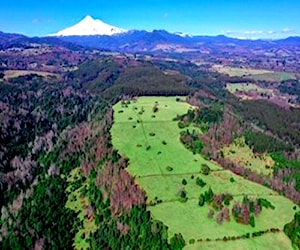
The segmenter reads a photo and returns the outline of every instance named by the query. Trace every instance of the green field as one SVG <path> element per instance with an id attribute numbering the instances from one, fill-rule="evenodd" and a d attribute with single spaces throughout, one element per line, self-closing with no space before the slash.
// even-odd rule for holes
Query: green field
<path id="1" fill-rule="evenodd" d="M 177 125 L 177 121 L 172 120 L 178 114 L 184 114 L 190 107 L 186 102 L 176 102 L 176 97 L 142 97 L 125 105 L 120 102 L 114 106 L 114 124 L 111 130 L 112 140 L 114 147 L 119 150 L 120 154 L 129 158 L 128 172 L 135 177 L 136 182 L 145 190 L 148 198 L 149 209 L 154 219 L 161 220 L 169 229 L 169 238 L 175 233 L 181 233 L 186 240 L 187 248 L 198 249 L 269 249 L 268 246 L 282 246 L 282 249 L 291 249 L 290 240 L 282 233 L 270 233 L 254 238 L 226 242 L 220 241 L 214 241 L 218 238 L 237 236 L 262 230 L 273 228 L 283 229 L 284 224 L 292 220 L 294 213 L 292 202 L 267 188 L 251 182 L 224 170 L 213 162 L 208 162 L 199 155 L 195 155 L 184 147 L 179 140 L 180 130 Z M 256 227 L 238 224 L 232 217 L 231 222 L 225 222 L 221 225 L 217 224 L 216 220 L 207 218 L 209 206 L 198 207 L 198 196 L 210 186 L 214 193 L 231 193 L 236 201 L 240 201 L 244 195 L 251 197 L 262 197 L 268 199 L 277 209 L 264 209 L 256 221 Z M 188 198 L 187 202 L 179 201 L 178 191 L 183 188 L 185 189 Z M 200 174 L 201 166 L 205 162 L 212 170 L 209 175 Z M 197 186 L 195 181 L 198 176 L 208 184 L 204 187 Z M 211 242 L 196 242 L 199 240 L 211 239 Z M 158 111 L 154 113 L 153 108 L 156 103 Z M 188 244 L 191 239 L 195 240 L 195 244 Z M 184 178 L 188 184 L 181 184 Z M 157 203 L 157 199 L 162 201 Z M 234 182 L 229 181 L 233 178 Z"/>
<path id="2" fill-rule="evenodd" d="M 213 70 L 223 74 L 227 74 L 232 77 L 242 77 L 249 78 L 254 80 L 269 81 L 273 81 L 280 82 L 286 80 L 293 79 L 297 79 L 295 73 L 289 72 L 282 72 L 258 69 L 242 68 L 233 67 L 220 65 L 213 65 Z"/>
<path id="3" fill-rule="evenodd" d="M 78 179 L 82 177 L 80 171 L 79 167 L 72 170 L 68 179 L 68 183 L 69 183 L 68 187 L 66 191 L 68 194 L 68 199 L 66 204 L 66 208 L 68 208 L 74 211 L 79 214 L 77 216 L 82 224 L 82 228 L 76 233 L 73 245 L 73 249 L 80 250 L 90 249 L 90 245 L 88 241 L 90 234 L 96 232 L 97 228 L 93 217 L 88 218 L 86 211 L 90 203 L 87 197 L 85 197 L 81 194 L 83 189 L 87 187 L 88 183 L 87 181 L 81 186 L 77 187 L 75 183 Z"/>
<path id="4" fill-rule="evenodd" d="M 273 173 L 273 168 L 274 162 L 270 156 L 266 154 L 262 154 L 256 156 L 246 143 L 244 138 L 239 138 L 230 145 L 222 149 L 225 158 L 227 158 L 234 162 L 239 164 L 244 167 L 251 169 L 252 171 L 256 171 L 259 173 L 263 173 L 264 175 L 271 176 Z"/>
<path id="5" fill-rule="evenodd" d="M 272 95 L 273 91 L 274 90 L 263 88 L 255 84 L 249 83 L 229 83 L 227 84 L 226 85 L 226 89 L 230 92 L 234 94 L 235 92 L 240 91 L 246 92 L 251 91 L 255 91 L 259 93 L 264 93 Z"/>

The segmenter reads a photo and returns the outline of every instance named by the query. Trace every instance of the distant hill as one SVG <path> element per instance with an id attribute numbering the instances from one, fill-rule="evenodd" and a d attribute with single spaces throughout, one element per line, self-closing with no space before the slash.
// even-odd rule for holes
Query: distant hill
<path id="1" fill-rule="evenodd" d="M 6 33 L 0 31 L 0 49 L 19 48 L 25 48 L 36 47 L 37 45 L 41 45 L 46 44 L 50 46 L 59 46 L 64 47 L 68 49 L 75 50 L 80 50 L 84 48 L 80 45 L 76 43 L 65 41 L 61 39 L 54 37 L 28 37 L 20 34 L 16 34 Z"/>
<path id="2" fill-rule="evenodd" d="M 163 30 L 155 30 L 151 31 L 139 30 L 132 30 L 127 32 L 113 35 L 69 36 L 61 36 L 60 38 L 65 41 L 76 43 L 80 45 L 94 48 L 118 51 L 123 52 L 153 52 L 157 51 L 174 52 L 190 52 L 194 50 L 198 50 L 204 46 L 207 48 L 215 48 L 227 46 L 231 48 L 236 47 L 250 48 L 251 49 L 254 47 L 265 48 L 283 46 L 300 46 L 300 37 L 291 37 L 286 39 L 276 40 L 244 40 L 235 38 L 231 38 L 223 35 L 215 36 L 183 36 L 179 34 L 173 33 Z"/>

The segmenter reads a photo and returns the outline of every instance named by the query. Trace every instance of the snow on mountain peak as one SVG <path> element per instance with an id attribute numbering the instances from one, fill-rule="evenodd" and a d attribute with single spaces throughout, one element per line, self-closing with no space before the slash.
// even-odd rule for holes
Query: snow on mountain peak
<path id="1" fill-rule="evenodd" d="M 107 24 L 102 21 L 98 19 L 94 19 L 90 16 L 88 15 L 84 18 L 78 23 L 72 26 L 62 30 L 54 34 L 49 35 L 52 36 L 80 36 L 99 35 L 109 35 L 109 36 L 122 33 L 127 32 L 126 30 Z"/>

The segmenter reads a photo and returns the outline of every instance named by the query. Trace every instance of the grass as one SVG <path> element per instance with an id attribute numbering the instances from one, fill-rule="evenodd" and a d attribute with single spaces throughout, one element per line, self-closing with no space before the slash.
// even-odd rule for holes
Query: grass
<path id="1" fill-rule="evenodd" d="M 239 68 L 226 66 L 220 65 L 213 65 L 213 69 L 218 72 L 220 73 L 227 74 L 230 76 L 239 76 L 239 77 L 251 75 L 258 75 L 270 73 L 273 73 L 273 71 L 257 69 L 243 68 Z"/>
<path id="2" fill-rule="evenodd" d="M 43 77 L 52 76 L 56 76 L 58 75 L 53 73 L 40 71 L 24 70 L 7 70 L 5 71 L 4 72 L 5 76 L 3 77 L 6 79 L 15 78 L 21 76 L 23 76 L 31 74 L 36 74 Z"/>
<path id="3" fill-rule="evenodd" d="M 271 176 L 273 172 L 272 166 L 273 167 L 274 166 L 274 162 L 270 156 L 266 154 L 256 156 L 246 143 L 244 138 L 240 138 L 237 140 L 229 146 L 223 148 L 222 150 L 224 154 L 224 157 L 227 158 L 236 163 L 239 163 L 240 165 L 263 174 Z"/>
<path id="4" fill-rule="evenodd" d="M 266 81 L 271 82 L 279 82 L 289 80 L 295 80 L 297 79 L 296 74 L 289 72 L 274 72 L 270 73 L 265 73 L 257 75 L 251 75 L 251 78 L 254 80 Z"/>
<path id="5" fill-rule="evenodd" d="M 236 76 L 238 77 L 242 77 L 249 78 L 254 80 L 269 81 L 274 82 L 272 81 L 280 82 L 286 80 L 293 79 L 297 79 L 295 73 L 289 72 L 281 72 L 266 70 L 257 69 L 243 68 L 239 68 L 227 66 L 219 65 L 214 65 L 212 69 L 220 73 L 227 74 L 232 77 Z"/>
<path id="6" fill-rule="evenodd" d="M 250 250 L 265 249 L 280 250 L 284 249 L 288 250 L 293 248 L 291 247 L 286 247 L 290 245 L 289 241 L 290 241 L 288 237 L 282 232 L 274 234 L 266 234 L 256 238 L 250 239 L 242 239 L 234 241 L 229 241 L 225 242 L 221 241 L 215 242 L 217 241 L 205 242 L 197 242 L 194 244 L 188 244 L 185 248 L 186 250 L 199 249 L 206 249 L 221 250 L 225 249 L 238 250 L 246 250 L 244 249 Z M 276 241 L 277 245 L 270 245 L 270 243 Z M 248 243 L 251 242 L 251 244 Z"/>
<path id="7" fill-rule="evenodd" d="M 222 238 L 226 236 L 236 236 L 261 230 L 266 230 L 273 227 L 282 229 L 285 224 L 292 219 L 295 212 L 292 208 L 294 204 L 290 201 L 267 188 L 243 179 L 222 168 L 213 162 L 209 162 L 199 155 L 195 155 L 184 147 L 179 140 L 180 130 L 173 119 L 176 115 L 185 113 L 190 107 L 187 103 L 177 102 L 175 97 L 143 97 L 124 106 L 119 102 L 114 107 L 114 124 L 111 131 L 113 145 L 123 155 L 129 158 L 128 172 L 135 177 L 136 182 L 145 190 L 148 198 L 148 207 L 154 219 L 162 220 L 169 228 L 169 238 L 175 233 L 181 233 L 187 242 L 191 239 Z M 198 196 L 210 186 L 215 193 L 223 193 L 228 192 L 234 195 L 234 200 L 238 201 L 242 199 L 243 195 L 266 198 L 276 206 L 275 210 L 263 210 L 261 214 L 256 220 L 256 227 L 241 225 L 232 220 L 219 226 L 215 220 L 206 217 L 210 206 L 198 207 Z M 253 239 L 243 240 L 244 249 L 255 249 L 255 246 L 266 246 L 264 238 L 269 237 L 268 246 L 284 244 L 283 249 L 289 249 L 292 245 L 286 237 L 277 238 L 279 234 L 272 236 L 263 236 Z M 178 190 L 183 188 L 187 192 L 188 202 L 179 202 Z M 200 173 L 202 163 L 208 164 L 212 171 L 208 176 Z M 223 249 L 232 249 L 233 245 L 240 247 L 237 242 L 225 244 L 217 243 Z M 197 176 L 208 184 L 202 188 L 195 184 Z M 202 247 L 198 242 L 188 246 L 195 249 Z M 159 109 L 155 113 L 151 110 L 156 103 Z M 186 185 L 181 184 L 183 179 L 187 181 Z M 158 199 L 162 201 L 155 205 Z M 149 135 L 155 133 L 154 137 Z M 233 183 L 229 180 L 233 178 Z"/>
<path id="8" fill-rule="evenodd" d="M 272 94 L 273 92 L 272 90 L 263 88 L 255 84 L 249 83 L 229 83 L 226 85 L 226 89 L 230 92 L 234 94 L 235 92 L 240 91 L 248 92 L 249 91 L 255 91 L 259 93 L 261 93 Z"/>
<path id="9" fill-rule="evenodd" d="M 73 245 L 74 249 L 86 250 L 91 248 L 89 242 L 88 244 L 88 239 L 91 233 L 95 232 L 98 229 L 93 218 L 88 218 L 85 214 L 85 210 L 89 205 L 89 200 L 81 194 L 81 190 L 88 185 L 87 181 L 82 185 L 78 188 L 74 190 L 73 185 L 77 179 L 81 177 L 80 171 L 79 167 L 72 170 L 68 179 L 69 184 L 66 191 L 69 193 L 67 202 L 66 207 L 78 213 L 78 218 L 82 223 L 83 227 L 79 229 L 75 236 Z"/>

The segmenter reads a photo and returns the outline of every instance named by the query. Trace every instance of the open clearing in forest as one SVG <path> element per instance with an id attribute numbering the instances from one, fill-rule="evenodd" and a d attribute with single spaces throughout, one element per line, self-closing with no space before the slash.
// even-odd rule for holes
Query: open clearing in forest
<path id="1" fill-rule="evenodd" d="M 267 94 L 272 95 L 274 90 L 270 89 L 263 88 L 255 84 L 251 83 L 229 83 L 227 84 L 226 85 L 226 89 L 233 94 L 234 94 L 238 91 L 248 92 L 251 91 L 255 91 L 259 94 Z"/>
<path id="2" fill-rule="evenodd" d="M 218 238 L 238 236 L 272 228 L 282 229 L 287 222 L 291 221 L 295 212 L 293 203 L 270 189 L 248 181 L 222 168 L 213 162 L 205 160 L 201 155 L 195 155 L 184 147 L 179 141 L 180 131 L 177 124 L 173 119 L 178 114 L 185 114 L 190 107 L 186 102 L 178 102 L 175 97 L 143 97 L 126 104 L 119 102 L 114 107 L 114 122 L 111 132 L 113 144 L 120 154 L 129 158 L 128 172 L 135 177 L 136 182 L 145 190 L 148 198 L 147 203 L 154 219 L 161 220 L 169 229 L 169 238 L 175 233 L 181 233 L 186 241 L 188 249 L 200 249 L 204 247 L 214 249 L 266 249 L 270 246 L 279 246 L 283 249 L 291 249 L 291 244 L 288 238 L 282 232 L 276 233 L 270 233 L 251 239 L 242 239 L 234 241 L 214 241 Z M 206 204 L 202 208 L 198 204 L 198 196 L 209 188 L 210 186 L 215 194 L 228 192 L 232 194 L 235 201 L 241 201 L 244 196 L 266 198 L 275 206 L 275 210 L 263 209 L 261 214 L 255 220 L 255 227 L 239 224 L 231 217 L 231 222 L 223 222 L 220 226 L 216 221 L 216 215 L 212 220 L 206 216 L 211 206 Z M 205 162 L 212 170 L 209 175 L 201 175 L 201 166 Z M 178 193 L 180 189 L 185 189 L 188 198 L 187 202 L 181 202 Z M 197 176 L 207 183 L 206 187 L 201 187 L 196 184 Z M 190 240 L 196 240 L 194 244 L 188 244 Z M 187 184 L 183 186 L 182 179 L 186 180 Z M 155 106 L 159 108 L 157 112 L 153 112 Z M 207 238 L 212 240 L 207 243 Z M 205 241 L 198 242 L 201 239 Z"/>
<path id="3" fill-rule="evenodd" d="M 293 79 L 297 79 L 296 74 L 291 72 L 282 72 L 266 70 L 259 69 L 241 68 L 227 66 L 219 65 L 213 65 L 213 70 L 223 74 L 227 74 L 232 77 L 242 77 L 252 79 L 257 81 L 261 81 L 280 82 L 286 80 Z"/>
<path id="4" fill-rule="evenodd" d="M 3 77 L 6 79 L 15 78 L 21 76 L 29 75 L 31 74 L 35 74 L 44 77 L 50 76 L 57 77 L 58 75 L 53 73 L 40 71 L 22 70 L 7 70 L 5 71 L 4 72 L 5 76 Z"/>
<path id="5" fill-rule="evenodd" d="M 256 171 L 259 173 L 263 173 L 264 175 L 271 176 L 273 173 L 274 160 L 268 155 L 266 154 L 259 154 L 255 155 L 248 145 L 246 145 L 245 140 L 244 138 L 239 138 L 230 145 L 228 147 L 224 147 L 222 150 L 223 153 L 225 158 L 229 159 L 235 163 L 237 163 L 244 167 L 245 167 L 252 170 L 252 171 Z"/>
<path id="6" fill-rule="evenodd" d="M 88 241 L 90 235 L 96 231 L 97 229 L 93 216 L 87 216 L 87 210 L 90 204 L 89 199 L 82 195 L 82 190 L 86 188 L 89 182 L 85 181 L 83 185 L 76 185 L 76 181 L 81 178 L 82 178 L 79 166 L 71 171 L 70 175 L 68 178 L 68 186 L 66 191 L 68 194 L 68 199 L 65 207 L 70 209 L 79 214 L 77 216 L 82 224 L 82 228 L 77 232 L 75 236 L 73 245 L 74 249 L 79 250 L 85 250 L 90 249 L 90 245 Z"/>

